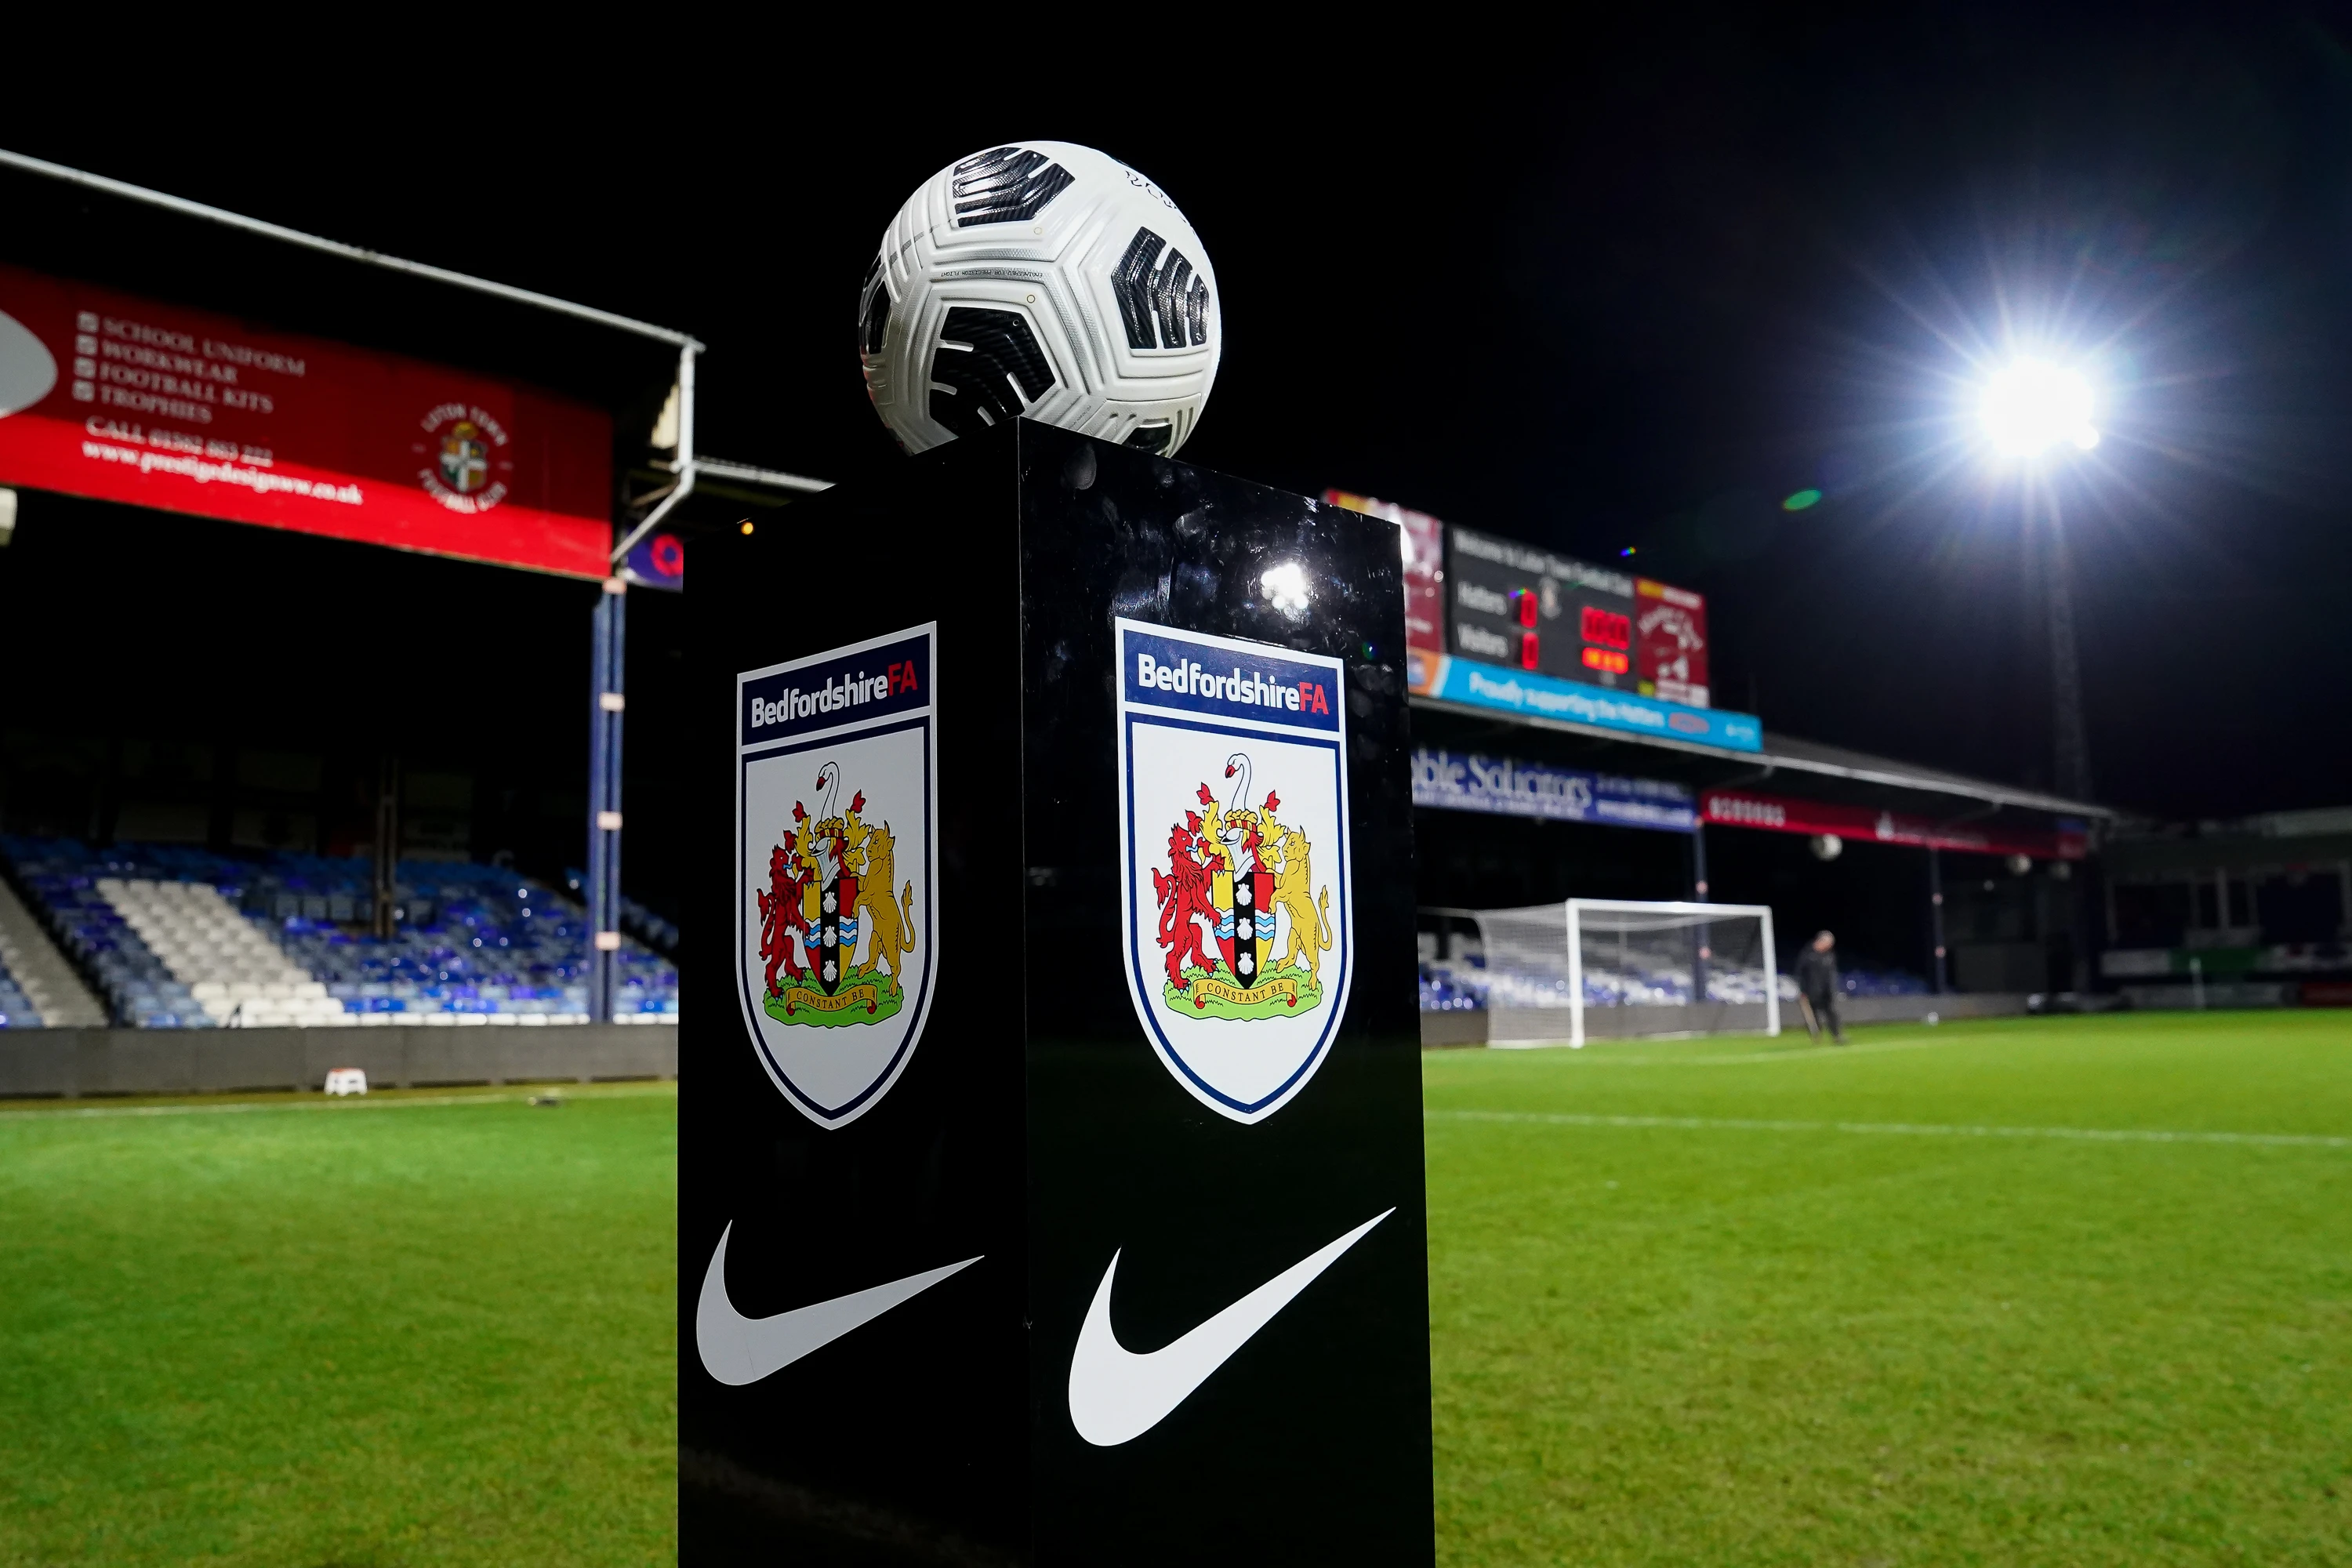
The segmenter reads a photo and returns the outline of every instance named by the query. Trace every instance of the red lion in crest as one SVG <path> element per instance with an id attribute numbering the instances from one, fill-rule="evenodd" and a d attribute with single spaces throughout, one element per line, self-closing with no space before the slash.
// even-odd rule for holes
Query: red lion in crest
<path id="1" fill-rule="evenodd" d="M 1172 875 L 1152 869 L 1154 890 L 1161 911 L 1157 941 L 1164 950 L 1170 984 L 1181 988 L 1186 960 L 1192 958 L 1203 972 L 1213 972 L 1216 963 L 1201 947 L 1201 928 L 1192 916 L 1206 916 L 1213 925 L 1219 916 L 1209 897 L 1210 869 L 1193 856 L 1202 819 L 1188 812 L 1185 826 L 1171 826 L 1169 847 Z"/>
<path id="2" fill-rule="evenodd" d="M 760 956 L 767 961 L 765 977 L 768 994 L 778 994 L 777 975 L 780 965 L 795 980 L 803 976 L 806 969 L 793 956 L 793 938 L 802 926 L 803 889 L 807 878 L 793 874 L 797 836 L 788 830 L 772 854 L 770 867 L 771 889 L 756 893 L 761 918 Z"/>

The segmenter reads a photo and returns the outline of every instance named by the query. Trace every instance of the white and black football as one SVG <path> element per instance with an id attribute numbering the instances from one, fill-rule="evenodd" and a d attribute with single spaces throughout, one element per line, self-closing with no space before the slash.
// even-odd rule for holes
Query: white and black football
<path id="1" fill-rule="evenodd" d="M 888 227 L 860 293 L 858 333 L 866 382 L 877 414 L 910 454 L 1024 416 L 1126 445 L 1173 455 L 1195 427 L 1220 363 L 1222 331 L 1215 275 L 1197 234 L 1172 201 L 1142 175 L 1096 150 L 1059 142 L 1029 142 L 988 148 L 940 171 L 910 196 Z"/>

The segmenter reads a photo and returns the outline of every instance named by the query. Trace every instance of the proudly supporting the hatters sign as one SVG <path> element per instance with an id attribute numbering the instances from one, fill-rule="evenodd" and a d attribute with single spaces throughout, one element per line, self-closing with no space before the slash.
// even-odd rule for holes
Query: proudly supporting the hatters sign
<path id="1" fill-rule="evenodd" d="M 1189 1093 L 1223 1115 L 1247 1123 L 1264 1119 L 1301 1091 L 1323 1060 L 1346 1008 L 1351 968 L 1346 728 L 1339 660 L 1121 619 L 1118 623 L 1124 954 L 1138 1018 L 1164 1064 Z"/>

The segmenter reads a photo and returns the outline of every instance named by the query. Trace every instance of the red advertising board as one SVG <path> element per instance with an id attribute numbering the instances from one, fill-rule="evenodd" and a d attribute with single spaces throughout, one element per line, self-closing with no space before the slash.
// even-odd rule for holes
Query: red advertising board
<path id="1" fill-rule="evenodd" d="M 1402 530 L 1409 685 L 1418 692 L 1434 684 L 1436 658 L 1445 652 L 1444 591 L 1444 524 L 1433 516 L 1365 496 L 1329 488 L 1322 498 L 1328 502 L 1396 522 Z"/>
<path id="2" fill-rule="evenodd" d="M 0 483 L 561 574 L 600 578 L 608 573 L 611 426 L 605 413 L 530 388 L 404 358 L 259 328 L 237 321 L 0 266 Z"/>
<path id="3" fill-rule="evenodd" d="M 1635 579 L 1634 634 L 1638 653 L 1638 668 L 1645 694 L 1696 707 L 1708 707 L 1710 701 L 1705 598 L 1701 595 L 1645 578 Z"/>
<path id="4" fill-rule="evenodd" d="M 1811 835 L 1833 835 L 1842 838 L 1987 854 L 2022 854 L 2040 859 L 2081 859 L 2087 852 L 2083 834 L 1974 823 L 1950 824 L 1865 807 L 1798 799 L 1740 790 L 1713 790 L 1702 796 L 1702 817 L 1706 824 Z"/>

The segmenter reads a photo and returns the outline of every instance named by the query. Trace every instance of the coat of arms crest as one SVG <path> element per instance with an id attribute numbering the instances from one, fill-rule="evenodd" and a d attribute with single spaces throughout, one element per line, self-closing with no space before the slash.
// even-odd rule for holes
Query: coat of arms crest
<path id="1" fill-rule="evenodd" d="M 1222 1114 L 1249 1123 L 1271 1114 L 1303 1088 L 1326 1054 L 1346 1005 L 1350 970 L 1345 719 L 1339 660 L 1122 620 L 1117 624 L 1120 665 L 1121 808 L 1126 876 L 1124 952 L 1138 1016 L 1163 1062 L 1190 1093 Z"/>
<path id="2" fill-rule="evenodd" d="M 443 506 L 459 513 L 477 514 L 492 510 L 508 496 L 515 465 L 509 431 L 491 412 L 467 403 L 449 402 L 435 405 L 420 421 L 424 439 L 413 443 L 413 452 L 428 459 L 419 467 L 415 476 L 421 488 Z"/>
<path id="3" fill-rule="evenodd" d="M 746 1025 L 771 1079 L 804 1114 L 825 1127 L 838 1127 L 873 1108 L 904 1068 L 919 1037 L 935 967 L 936 866 L 933 627 L 928 626 L 739 676 L 739 789 L 737 849 L 738 982 Z"/>

